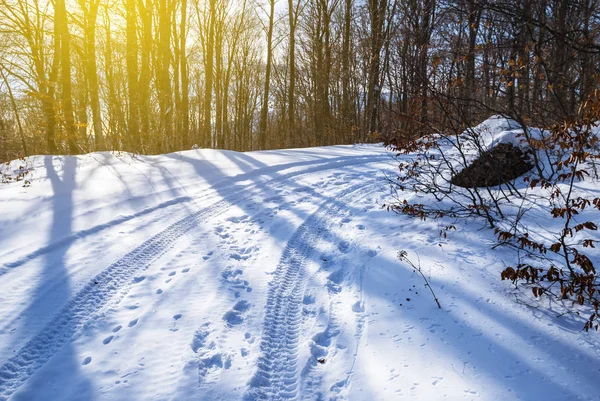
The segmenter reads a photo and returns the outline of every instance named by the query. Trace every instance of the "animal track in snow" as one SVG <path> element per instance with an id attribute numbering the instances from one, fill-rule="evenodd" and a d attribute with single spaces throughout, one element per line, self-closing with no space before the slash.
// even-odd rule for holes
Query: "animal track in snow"
<path id="1" fill-rule="evenodd" d="M 111 335 L 107 337 L 103 340 L 103 344 L 105 345 L 107 345 L 115 338 L 113 337 L 115 336 Z"/>

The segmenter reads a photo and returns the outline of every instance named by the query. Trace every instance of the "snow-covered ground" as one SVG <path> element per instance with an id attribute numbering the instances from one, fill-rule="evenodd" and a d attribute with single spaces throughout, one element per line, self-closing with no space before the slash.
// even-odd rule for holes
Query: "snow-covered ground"
<path id="1" fill-rule="evenodd" d="M 423 400 L 600 400 L 600 342 L 596 333 L 581 333 L 581 322 L 515 302 L 514 288 L 498 279 L 508 254 L 501 248 L 490 250 L 495 236 L 479 222 L 461 223 L 448 239 L 439 238 L 440 221 L 419 222 L 381 209 L 388 196 L 385 175 L 393 175 L 397 166 L 382 146 L 358 145 L 245 153 L 197 150 L 152 157 L 98 153 L 76 157 L 40 156 L 27 159 L 29 187 L 23 187 L 23 181 L 0 185 L 0 400 L 26 401 L 91 400 L 206 400 L 303 399 L 392 400 L 408 398 Z M 422 267 L 443 307 L 438 309 L 422 278 L 395 256 L 401 250 Z"/>

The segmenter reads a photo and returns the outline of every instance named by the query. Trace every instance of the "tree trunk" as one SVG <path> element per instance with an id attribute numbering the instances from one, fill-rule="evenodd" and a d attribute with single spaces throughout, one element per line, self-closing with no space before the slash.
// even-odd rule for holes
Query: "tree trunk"
<path id="1" fill-rule="evenodd" d="M 296 74 L 295 55 L 295 35 L 297 19 L 296 9 L 294 7 L 294 0 L 288 0 L 288 11 L 289 33 L 289 72 L 288 105 L 288 118 L 287 143 L 288 145 L 292 143 L 295 133 L 295 78 Z"/>
<path id="2" fill-rule="evenodd" d="M 344 130 L 349 130 L 351 127 L 352 117 L 351 113 L 352 107 L 351 103 L 350 82 L 350 50 L 351 32 L 352 10 L 352 0 L 345 0 L 343 37 L 342 42 L 342 111 Z"/>
<path id="3" fill-rule="evenodd" d="M 380 77 L 380 55 L 383 43 L 383 24 L 385 17 L 385 12 L 387 8 L 387 0 L 369 0 L 370 27 L 371 31 L 370 44 L 370 58 L 368 78 L 368 90 L 367 111 L 368 129 L 367 134 L 375 133 L 378 129 L 379 108 L 381 88 L 379 87 Z"/>
<path id="4" fill-rule="evenodd" d="M 55 35 L 59 38 L 61 74 L 60 83 L 61 81 L 61 101 L 69 150 L 70 154 L 79 154 L 76 138 L 77 134 L 74 118 L 71 78 L 70 40 L 70 33 L 69 33 L 65 0 L 57 0 L 55 4 L 55 13 L 54 17 L 55 31 Z"/>
<path id="5" fill-rule="evenodd" d="M 96 0 L 92 0 L 90 7 L 86 25 L 85 44 L 85 52 L 86 80 L 88 84 L 90 106 L 92 111 L 93 126 L 95 146 L 95 150 L 105 150 L 104 138 L 102 130 L 102 125 L 97 67 L 96 56 L 96 23 L 100 1 Z"/>
<path id="6" fill-rule="evenodd" d="M 216 10 L 216 0 L 209 0 L 210 5 L 209 18 L 209 29 L 206 46 L 205 73 L 204 113 L 204 132 L 206 142 L 210 145 L 212 145 L 212 125 L 211 121 L 212 117 L 213 77 L 214 53 L 214 45 Z"/>
<path id="7" fill-rule="evenodd" d="M 152 73 L 151 70 L 151 55 L 153 43 L 152 32 L 152 0 L 147 0 L 144 6 L 140 0 L 139 6 L 142 25 L 141 62 L 139 85 L 140 102 L 139 106 L 140 110 L 141 134 L 140 135 L 141 148 L 147 151 L 151 149 L 150 138 L 150 132 L 151 102 L 150 98 Z"/>
<path id="8" fill-rule="evenodd" d="M 189 120 L 189 79 L 187 67 L 186 41 L 187 33 L 186 29 L 187 19 L 187 0 L 182 0 L 180 36 L 180 65 L 181 87 L 181 99 L 182 131 L 180 134 L 185 148 L 189 148 L 189 129 L 190 125 Z"/>
<path id="9" fill-rule="evenodd" d="M 269 22 L 267 28 L 267 55 L 265 77 L 261 111 L 260 113 L 259 132 L 259 143 L 260 149 L 266 149 L 266 142 L 268 117 L 269 99 L 269 94 L 271 74 L 272 54 L 272 41 L 274 22 L 274 12 L 275 0 L 269 0 L 270 9 L 269 14 Z"/>
<path id="10" fill-rule="evenodd" d="M 169 150 L 171 145 L 172 133 L 172 117 L 173 113 L 171 85 L 169 72 L 171 59 L 171 50 L 170 46 L 171 38 L 171 16 L 169 9 L 168 0 L 159 0 L 159 70 L 158 74 L 159 86 L 160 129 L 160 133 L 162 136 L 163 150 Z"/>
<path id="11" fill-rule="evenodd" d="M 137 41 L 137 17 L 135 0 L 126 0 L 126 56 L 127 82 L 129 103 L 128 124 L 128 130 L 125 142 L 127 150 L 134 152 L 140 150 L 139 131 L 139 102 L 138 79 L 138 63 L 137 54 L 138 50 Z"/>

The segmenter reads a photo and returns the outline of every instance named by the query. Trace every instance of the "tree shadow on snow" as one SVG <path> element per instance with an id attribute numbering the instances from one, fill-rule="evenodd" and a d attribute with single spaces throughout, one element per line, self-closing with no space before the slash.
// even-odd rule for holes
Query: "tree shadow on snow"
<path id="1" fill-rule="evenodd" d="M 42 348 L 34 355 L 27 355 L 30 350 L 23 353 L 19 351 L 0 370 L 1 372 L 12 363 L 20 368 L 20 373 L 15 382 L 0 383 L 0 389 L 10 392 L 16 390 L 11 399 L 15 401 L 43 401 L 51 399 L 72 400 L 94 400 L 94 393 L 91 384 L 81 370 L 81 361 L 76 350 L 71 341 L 66 341 L 65 345 L 55 351 Z M 34 345 L 44 345 L 39 340 L 38 330 L 50 329 L 45 324 L 68 303 L 73 291 L 66 259 L 70 246 L 66 244 L 45 255 L 42 268 L 36 278 L 37 282 L 33 297 L 27 309 L 23 314 L 23 326 L 29 329 L 34 337 L 22 349 L 30 348 Z M 48 236 L 49 244 L 72 235 L 73 203 L 73 194 L 76 184 L 77 158 L 64 156 L 61 176 L 55 169 L 53 156 L 45 156 L 44 161 L 54 194 L 51 205 L 53 214 Z M 51 330 L 61 331 L 61 335 L 70 337 L 73 333 L 69 327 L 52 327 Z M 26 385 L 19 388 L 26 381 Z"/>

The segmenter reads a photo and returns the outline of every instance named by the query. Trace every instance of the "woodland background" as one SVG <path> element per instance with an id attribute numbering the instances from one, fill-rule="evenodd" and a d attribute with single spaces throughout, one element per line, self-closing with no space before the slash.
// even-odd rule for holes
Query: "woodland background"
<path id="1" fill-rule="evenodd" d="M 433 129 L 468 126 L 500 112 L 525 125 L 547 126 L 576 117 L 581 104 L 598 89 L 600 64 L 600 0 L 435 1 L 431 0 L 169 0 L 0 0 L 0 161 L 24 155 L 120 150 L 150 154 L 189 149 L 193 146 L 240 150 L 299 147 L 399 138 L 413 138 Z"/>

